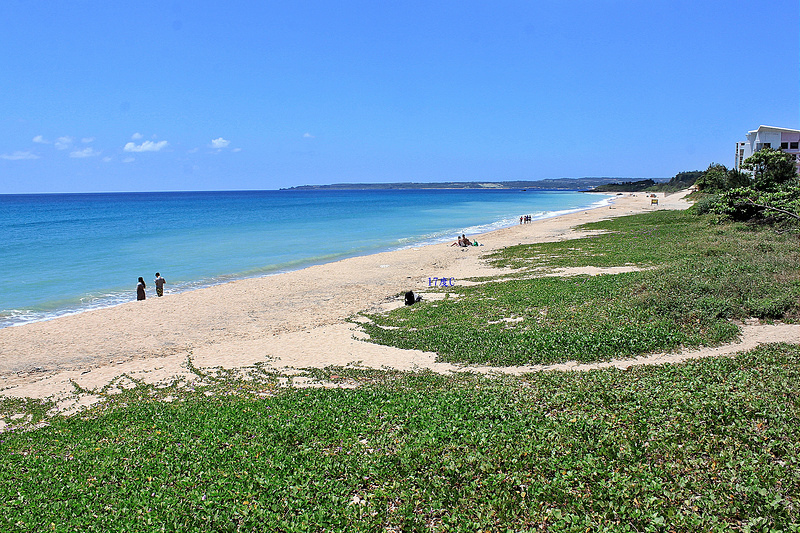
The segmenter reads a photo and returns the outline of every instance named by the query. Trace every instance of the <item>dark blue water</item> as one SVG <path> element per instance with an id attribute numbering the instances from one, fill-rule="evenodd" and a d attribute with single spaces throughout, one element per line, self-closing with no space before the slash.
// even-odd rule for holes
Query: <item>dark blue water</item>
<path id="1" fill-rule="evenodd" d="M 168 280 L 167 293 L 179 292 L 239 278 L 267 275 L 358 255 L 452 240 L 460 233 L 473 234 L 515 224 L 522 213 L 541 218 L 590 207 L 603 198 L 583 193 L 504 190 L 428 190 L 300 191 L 266 191 L 17 195 L 0 195 L 0 272 L 0 327 L 113 305 L 135 299 L 136 278 L 143 276 L 150 290 L 156 270 Z"/>

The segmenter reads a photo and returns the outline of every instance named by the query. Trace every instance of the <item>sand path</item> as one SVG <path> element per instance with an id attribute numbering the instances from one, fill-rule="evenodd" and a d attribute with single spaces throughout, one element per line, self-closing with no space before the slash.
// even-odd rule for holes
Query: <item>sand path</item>
<path id="1" fill-rule="evenodd" d="M 200 378 L 189 369 L 188 360 L 198 369 L 250 367 L 257 364 L 289 375 L 301 368 L 351 365 L 408 370 L 425 368 L 444 373 L 468 368 L 435 362 L 435 354 L 376 345 L 359 339 L 364 335 L 345 320 L 361 311 L 385 310 L 403 305 L 402 293 L 409 290 L 424 294 L 430 277 L 464 278 L 502 273 L 487 266 L 480 256 L 509 245 L 569 239 L 583 235 L 572 228 L 582 223 L 657 209 L 682 209 L 688 207 L 684 192 L 666 196 L 658 194 L 659 206 L 652 206 L 645 194 L 617 196 L 612 205 L 503 229 L 476 237 L 483 247 L 462 248 L 441 244 L 358 257 L 269 277 L 236 281 L 217 286 L 148 300 L 0 330 L 0 393 L 7 396 L 54 399 L 60 412 L 69 412 L 98 401 L 101 389 L 104 393 L 133 384 L 133 380 L 159 384 L 183 380 L 190 383 Z M 767 342 L 800 342 L 800 325 L 744 325 L 742 340 L 737 344 L 676 354 L 662 354 L 589 365 L 573 364 L 502 368 L 473 366 L 467 369 L 478 372 L 524 372 L 554 369 L 576 370 L 681 361 L 690 358 L 736 353 Z M 615 272 L 589 268 L 568 273 Z"/>

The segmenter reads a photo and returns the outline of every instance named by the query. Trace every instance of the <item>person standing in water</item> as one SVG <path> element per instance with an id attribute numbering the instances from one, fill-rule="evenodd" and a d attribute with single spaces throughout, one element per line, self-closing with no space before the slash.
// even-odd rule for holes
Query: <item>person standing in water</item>
<path id="1" fill-rule="evenodd" d="M 156 289 L 156 293 L 158 297 L 163 296 L 164 284 L 166 283 L 164 278 L 159 274 L 161 273 L 156 272 L 154 281 Z"/>
<path id="2" fill-rule="evenodd" d="M 143 277 L 139 277 L 138 280 L 137 289 L 136 287 L 137 295 L 137 300 L 145 300 L 146 298 L 145 290 L 146 286 L 145 281 L 144 283 Z"/>

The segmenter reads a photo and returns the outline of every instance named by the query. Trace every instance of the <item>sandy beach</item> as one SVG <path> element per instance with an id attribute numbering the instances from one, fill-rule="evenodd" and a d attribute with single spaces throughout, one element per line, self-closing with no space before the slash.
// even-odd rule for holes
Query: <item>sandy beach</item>
<path id="1" fill-rule="evenodd" d="M 440 244 L 353 258 L 268 277 L 240 280 L 204 289 L 156 298 L 0 330 L 0 393 L 7 396 L 55 399 L 61 412 L 69 412 L 100 399 L 94 392 L 132 385 L 133 380 L 158 384 L 182 379 L 188 382 L 198 378 L 189 370 L 189 359 L 196 368 L 244 368 L 257 364 L 290 375 L 297 369 L 335 365 L 409 370 L 427 368 L 443 373 L 464 368 L 435 362 L 435 354 L 380 346 L 359 340 L 360 333 L 346 320 L 361 311 L 385 310 L 403 305 L 403 293 L 408 290 L 425 295 L 429 277 L 454 278 L 456 286 L 468 277 L 502 273 L 487 266 L 482 256 L 494 250 L 511 245 L 569 239 L 582 235 L 573 228 L 582 223 L 658 209 L 683 209 L 689 206 L 684 193 L 659 195 L 657 207 L 643 194 L 616 196 L 612 205 L 498 230 L 475 237 L 483 246 L 464 248 Z M 497 369 L 471 366 L 475 372 L 521 372 L 555 368 L 576 369 L 676 361 L 687 358 L 731 353 L 767 342 L 800 340 L 799 326 L 753 324 L 745 325 L 741 342 L 730 346 L 678 354 L 656 354 L 647 357 L 587 365 L 571 364 Z M 563 274 L 611 272 L 618 270 L 582 269 Z"/>

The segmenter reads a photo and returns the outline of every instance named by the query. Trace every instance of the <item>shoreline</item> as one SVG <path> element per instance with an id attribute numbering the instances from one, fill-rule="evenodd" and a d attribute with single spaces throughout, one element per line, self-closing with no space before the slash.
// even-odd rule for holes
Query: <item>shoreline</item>
<path id="1" fill-rule="evenodd" d="M 473 235 L 483 246 L 461 248 L 442 243 L 359 256 L 270 276 L 237 280 L 214 286 L 23 325 L 0 329 L 0 395 L 55 400 L 58 413 L 68 413 L 101 400 L 100 395 L 141 383 L 160 384 L 181 381 L 188 384 L 202 379 L 190 369 L 243 369 L 255 365 L 288 376 L 305 367 L 352 366 L 409 370 L 426 368 L 438 372 L 452 372 L 466 368 L 437 362 L 433 353 L 400 349 L 363 342 L 363 334 L 347 321 L 361 312 L 384 311 L 403 306 L 403 292 L 411 290 L 433 301 L 445 294 L 426 294 L 429 277 L 454 278 L 456 286 L 466 278 L 501 274 L 506 271 L 487 266 L 480 256 L 511 245 L 572 239 L 589 234 L 573 230 L 580 224 L 655 210 L 688 208 L 684 193 L 658 196 L 660 205 L 652 207 L 644 192 L 612 197 L 611 204 Z M 536 368 L 511 369 L 468 367 L 479 372 L 503 371 L 516 373 Z M 593 269 L 570 273 L 613 273 L 615 269 Z M 621 361 L 627 366 L 642 363 L 639 359 Z"/>
<path id="2" fill-rule="evenodd" d="M 191 279 L 168 285 L 165 295 L 176 295 L 242 280 L 262 278 L 289 273 L 307 268 L 363 256 L 452 242 L 453 234 L 465 232 L 475 235 L 479 235 L 516 225 L 516 217 L 476 224 L 455 230 L 445 236 L 443 232 L 438 232 L 434 235 L 418 235 L 408 238 L 402 238 L 393 243 L 379 244 L 368 249 L 353 249 L 331 254 L 302 258 L 278 265 L 267 271 L 263 269 L 255 268 L 232 274 L 222 274 L 211 277 Z M 76 301 L 48 310 L 34 310 L 19 311 L 9 310 L 7 315 L 0 316 L 0 330 L 11 327 L 15 327 L 67 317 L 82 313 L 106 309 L 136 301 L 131 290 L 104 289 L 94 289 L 103 295 L 101 297 L 86 295 L 67 299 Z M 551 211 L 544 211 L 534 217 L 534 221 L 561 216 L 572 213 L 606 206 L 615 198 L 611 193 L 586 193 L 597 197 L 589 206 Z M 147 298 L 156 297 L 152 284 L 147 290 Z"/>

